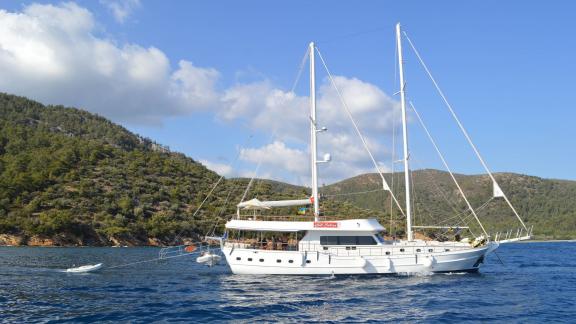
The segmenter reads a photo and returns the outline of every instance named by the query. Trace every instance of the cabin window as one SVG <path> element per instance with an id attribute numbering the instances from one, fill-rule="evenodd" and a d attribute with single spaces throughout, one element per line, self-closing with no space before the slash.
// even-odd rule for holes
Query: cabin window
<path id="1" fill-rule="evenodd" d="M 236 260 L 240 261 L 241 259 L 241 257 L 236 257 Z"/>
<path id="2" fill-rule="evenodd" d="M 416 252 L 421 252 L 421 249 L 417 249 Z"/>
<path id="3" fill-rule="evenodd" d="M 311 263 L 311 260 L 306 260 L 306 263 L 309 264 Z"/>
<path id="4" fill-rule="evenodd" d="M 323 250 L 328 250 L 328 247 L 323 247 Z"/>
<path id="5" fill-rule="evenodd" d="M 449 252 L 451 250 L 447 248 L 447 249 L 444 250 L 447 252 Z"/>
<path id="6" fill-rule="evenodd" d="M 357 244 L 357 240 L 355 236 L 340 236 L 338 237 L 339 245 L 353 245 Z"/>
<path id="7" fill-rule="evenodd" d="M 264 262 L 264 259 L 259 259 L 259 262 Z"/>
<path id="8" fill-rule="evenodd" d="M 252 261 L 252 258 L 248 258 L 248 261 Z"/>
<path id="9" fill-rule="evenodd" d="M 433 249 L 429 249 L 428 252 L 433 252 Z"/>
<path id="10" fill-rule="evenodd" d="M 277 259 L 276 261 L 277 263 L 281 263 L 281 259 Z"/>
<path id="11" fill-rule="evenodd" d="M 346 245 L 350 246 L 357 245 L 377 245 L 377 243 L 373 236 L 321 236 L 320 241 L 321 245 Z"/>
<path id="12" fill-rule="evenodd" d="M 371 236 L 359 236 L 357 237 L 358 241 L 357 245 L 376 245 L 376 243 L 373 237 Z"/>
<path id="13" fill-rule="evenodd" d="M 320 237 L 321 245 L 339 245 L 338 240 L 338 236 L 322 236 Z"/>
<path id="14" fill-rule="evenodd" d="M 293 260 L 289 260 L 289 263 L 293 263 L 294 261 Z"/>
<path id="15" fill-rule="evenodd" d="M 386 255 L 390 255 L 390 251 L 386 251 L 385 253 Z"/>
<path id="16" fill-rule="evenodd" d="M 402 248 L 401 247 L 400 252 L 405 252 L 405 250 L 406 249 Z"/>

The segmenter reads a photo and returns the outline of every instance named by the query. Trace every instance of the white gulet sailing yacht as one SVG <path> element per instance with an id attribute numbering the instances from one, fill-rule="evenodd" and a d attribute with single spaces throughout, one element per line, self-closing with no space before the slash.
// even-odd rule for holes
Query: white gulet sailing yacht
<path id="1" fill-rule="evenodd" d="M 403 132 L 403 158 L 405 181 L 405 210 L 402 209 L 379 169 L 384 188 L 394 199 L 398 208 L 406 218 L 406 240 L 387 240 L 383 238 L 384 227 L 375 219 L 357 219 L 331 220 L 320 215 L 319 206 L 317 164 L 329 161 L 329 155 L 323 160 L 317 160 L 316 134 L 326 129 L 316 127 L 315 70 L 315 55 L 317 51 L 314 43 L 310 43 L 308 56 L 310 65 L 310 114 L 312 193 L 311 199 L 279 201 L 262 201 L 254 199 L 237 204 L 237 214 L 225 225 L 228 235 L 221 242 L 222 251 L 232 272 L 238 274 L 320 275 L 341 274 L 379 274 L 477 271 L 488 254 L 498 248 L 499 243 L 529 239 L 532 233 L 523 223 L 481 158 L 471 141 L 469 141 L 493 182 L 495 196 L 504 198 L 524 227 L 514 234 L 509 231 L 504 237 L 500 234 L 488 235 L 454 177 L 452 177 L 471 213 L 478 222 L 483 233 L 474 239 L 444 242 L 414 239 L 412 220 L 410 175 L 407 130 L 402 51 L 402 36 L 400 24 L 396 24 L 396 44 L 398 52 L 398 59 Z M 265 216 L 261 212 L 269 209 L 313 205 L 313 219 L 302 216 Z M 348 110 L 347 112 L 372 160 L 376 164 L 361 134 Z M 468 134 L 457 120 L 468 141 Z M 267 241 L 253 239 L 269 236 Z M 325 66 L 322 56 L 318 51 L 319 58 Z M 273 242 L 271 232 L 277 237 Z M 419 54 L 413 46 L 419 59 Z"/>

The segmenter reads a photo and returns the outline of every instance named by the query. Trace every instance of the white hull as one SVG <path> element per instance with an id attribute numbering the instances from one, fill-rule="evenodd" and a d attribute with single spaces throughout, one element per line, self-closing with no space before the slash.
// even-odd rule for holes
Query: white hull
<path id="1" fill-rule="evenodd" d="M 478 270 L 486 255 L 498 247 L 498 243 L 493 242 L 481 247 L 464 249 L 453 251 L 429 253 L 411 253 L 388 255 L 362 255 L 340 256 L 322 252 L 282 251 L 272 251 L 224 247 L 223 251 L 231 270 L 235 274 L 268 274 L 291 275 L 320 275 L 343 274 L 400 274 L 440 272 L 472 272 Z"/>
<path id="2" fill-rule="evenodd" d="M 201 256 L 196 259 L 197 263 L 209 265 L 207 266 L 213 266 L 219 263 L 221 259 L 222 258 L 218 255 L 212 254 L 206 254 Z"/>
<path id="3" fill-rule="evenodd" d="M 99 269 L 102 267 L 102 263 L 98 263 L 100 264 L 92 265 L 88 265 L 72 268 L 68 268 L 66 271 L 66 272 L 71 273 L 82 273 L 94 271 Z"/>

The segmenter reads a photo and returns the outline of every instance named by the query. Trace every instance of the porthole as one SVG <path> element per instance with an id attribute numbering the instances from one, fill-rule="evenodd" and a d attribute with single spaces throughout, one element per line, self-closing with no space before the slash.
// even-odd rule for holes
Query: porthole
<path id="1" fill-rule="evenodd" d="M 385 253 L 386 255 L 390 255 L 390 251 L 386 251 Z"/>
<path id="2" fill-rule="evenodd" d="M 295 262 L 292 260 L 287 261 L 290 263 L 291 263 Z"/>
<path id="3" fill-rule="evenodd" d="M 248 258 L 248 261 L 252 261 L 252 258 Z"/>
<path id="4" fill-rule="evenodd" d="M 281 263 L 281 259 L 277 259 L 276 261 L 277 263 Z"/>
<path id="5" fill-rule="evenodd" d="M 241 259 L 241 257 L 236 257 L 236 260 L 240 261 Z"/>
<path id="6" fill-rule="evenodd" d="M 259 259 L 259 262 L 264 262 L 264 259 Z"/>
<path id="7" fill-rule="evenodd" d="M 449 252 L 451 250 L 449 249 L 445 249 L 446 252 Z"/>
<path id="8" fill-rule="evenodd" d="M 421 249 L 417 249 L 416 252 L 421 252 Z"/>
<path id="9" fill-rule="evenodd" d="M 306 263 L 309 264 L 311 263 L 311 260 L 306 260 Z"/>
<path id="10" fill-rule="evenodd" d="M 406 249 L 402 248 L 401 247 L 400 252 L 405 252 L 405 250 Z"/>
<path id="11" fill-rule="evenodd" d="M 429 253 L 433 252 L 433 249 L 429 249 L 428 252 L 431 252 Z"/>

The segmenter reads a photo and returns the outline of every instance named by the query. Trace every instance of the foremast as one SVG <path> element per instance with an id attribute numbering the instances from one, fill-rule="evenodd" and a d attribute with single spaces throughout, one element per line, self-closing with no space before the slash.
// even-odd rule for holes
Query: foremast
<path id="1" fill-rule="evenodd" d="M 413 240 L 411 205 L 410 201 L 410 179 L 409 158 L 408 141 L 405 94 L 405 86 L 403 66 L 402 46 L 401 37 L 401 24 L 397 22 L 396 29 L 399 73 L 400 91 L 401 108 L 403 132 L 403 155 L 404 153 L 403 161 L 404 165 L 405 187 L 406 208 L 407 236 L 408 242 Z"/>
<path id="2" fill-rule="evenodd" d="M 319 221 L 319 210 L 318 187 L 317 160 L 317 133 L 318 131 L 316 125 L 316 100 L 315 77 L 315 46 L 314 42 L 310 42 L 309 47 L 310 80 L 310 123 L 311 143 L 310 147 L 311 159 L 312 197 L 314 212 L 314 217 L 315 221 Z"/>

